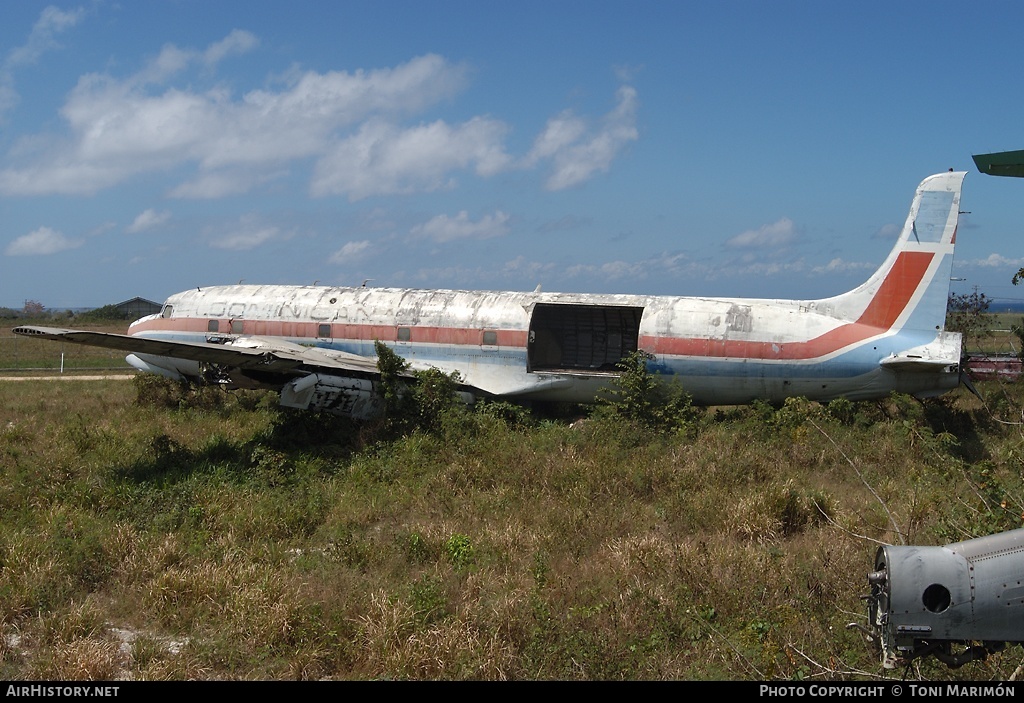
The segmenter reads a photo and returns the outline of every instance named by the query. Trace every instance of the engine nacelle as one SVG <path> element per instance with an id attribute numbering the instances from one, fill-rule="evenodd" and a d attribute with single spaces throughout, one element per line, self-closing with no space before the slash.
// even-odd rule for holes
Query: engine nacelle
<path id="1" fill-rule="evenodd" d="M 379 415 L 384 409 L 383 399 L 376 391 L 374 382 L 366 379 L 316 374 L 311 374 L 286 383 L 280 391 L 280 405 L 288 407 L 324 411 L 357 419 L 368 419 Z"/>
<path id="2" fill-rule="evenodd" d="M 384 401 L 378 390 L 378 382 L 368 379 L 320 374 L 311 374 L 288 382 L 280 389 L 280 404 L 287 407 L 323 411 L 360 420 L 370 419 L 378 416 L 384 411 Z M 455 395 L 459 400 L 467 405 L 472 405 L 476 399 L 473 394 L 459 390 Z"/>
<path id="3" fill-rule="evenodd" d="M 954 668 L 1001 650 L 1008 644 L 1021 644 L 1024 640 L 1024 528 L 941 546 L 883 546 L 877 550 L 873 572 L 867 574 L 872 593 L 867 596 L 870 634 L 880 645 L 883 667 L 893 668 L 919 657 L 933 655 Z"/>

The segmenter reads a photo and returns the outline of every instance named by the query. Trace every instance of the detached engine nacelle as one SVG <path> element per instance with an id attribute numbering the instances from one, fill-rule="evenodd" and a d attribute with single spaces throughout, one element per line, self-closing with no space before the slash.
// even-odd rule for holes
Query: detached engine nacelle
<path id="1" fill-rule="evenodd" d="M 307 410 L 322 411 L 359 420 L 371 419 L 380 415 L 384 410 L 384 401 L 378 389 L 379 382 L 370 379 L 320 374 L 310 374 L 285 383 L 280 392 L 280 405 Z M 454 396 L 466 405 L 472 405 L 475 401 L 475 395 L 465 391 L 457 391 Z"/>
<path id="2" fill-rule="evenodd" d="M 867 576 L 872 591 L 867 597 L 871 637 L 880 644 L 883 667 L 893 668 L 919 657 L 932 655 L 954 668 L 1004 649 L 1006 645 L 1024 643 L 1024 528 L 942 546 L 882 546 L 876 553 L 874 571 Z"/>
<path id="3" fill-rule="evenodd" d="M 287 407 L 324 411 L 361 420 L 373 418 L 382 412 L 384 406 L 383 399 L 376 391 L 374 382 L 368 379 L 335 376 L 320 374 L 310 374 L 284 384 L 280 392 L 280 404 Z"/>

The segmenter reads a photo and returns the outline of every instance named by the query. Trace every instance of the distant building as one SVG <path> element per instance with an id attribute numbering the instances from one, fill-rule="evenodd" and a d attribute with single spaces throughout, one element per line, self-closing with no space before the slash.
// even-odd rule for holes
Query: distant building
<path id="1" fill-rule="evenodd" d="M 139 297 L 136 297 L 113 305 L 117 310 L 125 315 L 126 319 L 137 319 L 144 316 L 160 312 L 162 305 L 158 303 Z"/>

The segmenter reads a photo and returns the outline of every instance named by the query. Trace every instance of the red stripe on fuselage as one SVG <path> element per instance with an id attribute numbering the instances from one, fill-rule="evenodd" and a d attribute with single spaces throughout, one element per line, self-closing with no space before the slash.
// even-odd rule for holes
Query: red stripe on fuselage
<path id="1" fill-rule="evenodd" d="M 900 253 L 876 292 L 857 321 L 845 324 L 807 341 L 781 342 L 700 338 L 640 337 L 640 347 L 659 355 L 774 360 L 804 360 L 820 357 L 887 331 L 902 314 L 920 285 L 935 255 L 928 252 L 905 252 Z M 450 327 L 302 322 L 287 322 L 275 320 L 222 319 L 219 326 L 220 333 L 240 333 L 230 323 L 242 323 L 241 334 L 315 339 L 322 338 L 323 326 L 330 323 L 330 337 L 335 340 L 398 342 L 398 329 L 408 329 L 408 343 L 460 346 L 482 346 L 484 330 Z M 134 326 L 132 332 L 155 331 L 186 331 L 194 333 L 209 333 L 209 318 L 156 318 Z M 526 348 L 528 332 L 524 330 L 488 330 L 496 333 L 496 346 Z"/>
<path id="2" fill-rule="evenodd" d="M 926 252 L 901 252 L 879 288 L 858 320 L 838 327 L 811 340 L 782 343 L 763 341 L 653 337 L 641 337 L 641 347 L 656 354 L 664 355 L 751 359 L 805 360 L 824 356 L 855 343 L 878 335 L 890 329 L 903 312 L 921 283 L 935 254 Z"/>
<path id="3" fill-rule="evenodd" d="M 448 327 L 431 327 L 425 326 L 300 322 L 270 320 L 220 319 L 217 331 L 209 331 L 209 321 L 216 318 L 158 318 L 135 325 L 131 330 L 133 334 L 151 331 L 179 331 L 203 334 L 239 334 L 251 336 L 274 336 L 298 339 L 332 339 L 337 340 L 399 342 L 399 329 L 408 329 L 409 338 L 401 342 L 461 346 L 483 346 L 485 330 Z M 495 332 L 495 346 L 526 347 L 527 334 L 526 330 L 486 330 Z M 322 334 L 324 325 L 329 325 L 329 335 Z"/>

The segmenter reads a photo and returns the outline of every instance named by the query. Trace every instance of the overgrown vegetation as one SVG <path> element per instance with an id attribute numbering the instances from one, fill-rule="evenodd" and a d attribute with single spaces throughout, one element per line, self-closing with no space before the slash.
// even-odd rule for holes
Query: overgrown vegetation
<path id="1" fill-rule="evenodd" d="M 273 394 L 189 389 L 149 375 L 130 381 L 24 381 L 0 386 L 0 679 L 729 679 L 734 680 L 1009 679 L 1023 659 L 1019 647 L 955 670 L 929 659 L 905 671 L 887 671 L 851 622 L 865 623 L 866 578 L 879 543 L 941 544 L 1021 526 L 1024 515 L 1022 385 L 979 384 L 987 404 L 963 391 L 923 403 L 898 394 L 878 403 L 788 401 L 785 405 L 695 409 L 683 390 L 653 386 L 639 354 L 624 361 L 622 382 L 599 407 L 564 414 L 532 412 L 504 403 L 481 402 L 470 408 L 450 400 L 459 379 L 441 374 L 417 375 L 411 390 L 399 392 L 403 360 L 384 357 L 390 392 L 384 420 L 362 424 L 280 408 Z"/>
<path id="2" fill-rule="evenodd" d="M 76 318 L 79 322 L 99 322 L 122 321 L 130 321 L 134 317 L 125 310 L 115 305 L 111 304 L 89 310 L 78 314 Z"/>
<path id="3" fill-rule="evenodd" d="M 989 321 L 988 310 L 991 304 L 991 300 L 975 286 L 971 293 L 963 294 L 949 294 L 947 302 L 946 330 L 961 333 L 966 347 L 978 348 L 982 346 L 984 338 L 989 335 Z"/>
<path id="4" fill-rule="evenodd" d="M 1024 318 L 1021 318 L 1020 323 L 1011 325 L 1011 332 L 1017 339 L 1017 356 L 1023 360 L 1024 360 Z"/>

